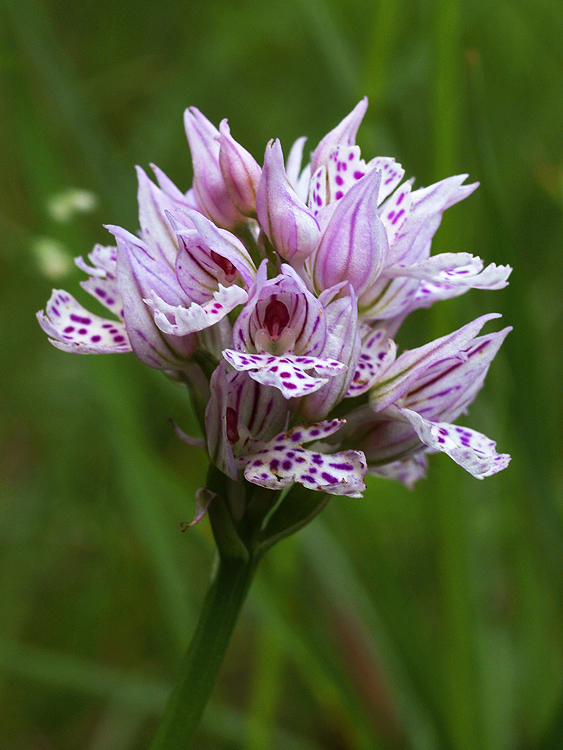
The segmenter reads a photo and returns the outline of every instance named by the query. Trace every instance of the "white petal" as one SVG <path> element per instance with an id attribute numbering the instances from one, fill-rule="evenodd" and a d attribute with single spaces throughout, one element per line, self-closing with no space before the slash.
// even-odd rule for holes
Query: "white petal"
<path id="1" fill-rule="evenodd" d="M 466 427 L 459 426 L 444 422 L 429 422 L 413 411 L 408 409 L 400 409 L 400 411 L 412 425 L 421 441 L 432 449 L 441 451 L 450 456 L 453 460 L 478 479 L 490 476 L 507 467 L 511 457 L 506 454 L 499 454 L 495 449 L 496 443 L 484 435 Z"/>
<path id="2" fill-rule="evenodd" d="M 208 302 L 201 305 L 194 302 L 188 307 L 180 305 L 169 305 L 154 292 L 145 301 L 153 311 L 156 325 L 165 333 L 177 336 L 181 336 L 200 331 L 217 323 L 228 314 L 231 310 L 247 301 L 248 295 L 246 291 L 235 285 L 226 288 L 219 283 L 219 289 Z"/>
<path id="3" fill-rule="evenodd" d="M 54 290 L 46 306 L 46 314 L 41 311 L 38 315 L 39 324 L 50 337 L 51 344 L 64 351 L 87 354 L 122 352 L 130 352 L 131 348 L 123 322 L 105 319 L 91 313 L 84 308 L 67 292 L 60 290 Z"/>

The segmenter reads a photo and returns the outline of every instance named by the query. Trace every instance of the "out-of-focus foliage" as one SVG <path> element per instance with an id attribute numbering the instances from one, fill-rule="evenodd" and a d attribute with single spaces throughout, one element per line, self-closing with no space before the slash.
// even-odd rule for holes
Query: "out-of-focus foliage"
<path id="1" fill-rule="evenodd" d="M 385 481 L 371 481 L 364 500 L 334 499 L 314 524 L 270 552 L 256 580 L 196 744 L 199 750 L 502 750 L 559 748 L 563 731 L 563 560 L 561 428 L 563 233 L 563 11 L 559 0 L 307 0 L 77 3 L 69 0 L 2 0 L 0 7 L 0 545 L 0 746 L 8 750 L 140 750 L 147 747 L 198 612 L 213 556 L 207 520 L 182 535 L 179 526 L 194 513 L 194 491 L 203 480 L 206 461 L 176 438 L 166 418 L 197 432 L 186 394 L 130 357 L 76 357 L 51 349 L 33 317 L 56 285 L 76 291 L 81 275 L 68 260 L 110 240 L 101 224 L 116 223 L 136 231 L 134 164 L 156 163 L 185 191 L 191 182 L 189 153 L 182 128 L 182 109 L 195 104 L 215 123 L 228 116 L 232 134 L 260 160 L 267 140 L 279 136 L 285 148 L 305 133 L 311 147 L 367 93 L 372 101 L 358 139 L 366 156 L 394 155 L 422 185 L 461 171 L 482 182 L 478 193 L 449 211 L 436 238 L 440 250 L 467 251 L 515 268 L 509 289 L 491 294 L 475 292 L 414 316 L 401 341 L 408 347 L 441 335 L 485 312 L 500 311 L 515 329 L 491 368 L 486 386 L 471 410 L 471 426 L 493 436 L 514 457 L 508 471 L 479 483 L 441 455 L 431 458 L 430 476 L 412 492 Z M 62 212 L 74 188 L 91 192 L 89 211 Z"/>

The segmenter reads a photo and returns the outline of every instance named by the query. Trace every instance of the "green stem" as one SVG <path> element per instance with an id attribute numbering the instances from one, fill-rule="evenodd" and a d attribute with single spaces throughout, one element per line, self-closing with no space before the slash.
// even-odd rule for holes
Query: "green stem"
<path id="1" fill-rule="evenodd" d="M 200 619 L 187 652 L 181 664 L 179 680 L 170 698 L 156 735 L 149 750 L 186 750 L 190 746 L 218 674 L 233 631 L 260 559 L 260 555 L 250 555 L 248 559 L 237 557 L 220 558 L 204 603 Z"/>

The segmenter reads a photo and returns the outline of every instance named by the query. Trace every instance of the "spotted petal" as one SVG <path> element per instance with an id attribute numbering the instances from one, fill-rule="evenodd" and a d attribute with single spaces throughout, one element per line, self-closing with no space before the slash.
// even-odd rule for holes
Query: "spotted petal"
<path id="1" fill-rule="evenodd" d="M 327 382 L 327 377 L 312 377 L 305 372 L 314 368 L 320 375 L 333 376 L 347 369 L 345 365 L 338 361 L 309 356 L 299 356 L 288 354 L 279 357 L 268 353 L 256 354 L 250 354 L 227 349 L 222 353 L 226 360 L 238 371 L 249 371 L 250 376 L 257 382 L 280 389 L 285 398 L 290 398 L 303 396 L 315 391 Z"/>
<path id="2" fill-rule="evenodd" d="M 328 436 L 340 428 L 345 420 L 332 420 L 307 426 L 299 426 L 277 436 L 260 452 L 246 458 L 245 478 L 252 483 L 271 489 L 282 489 L 297 481 L 307 488 L 331 494 L 359 497 L 365 488 L 364 479 L 367 467 L 363 454 L 359 451 L 350 450 L 332 454 L 326 454 L 302 448 L 302 444 Z"/>
<path id="3" fill-rule="evenodd" d="M 450 456 L 453 460 L 478 479 L 490 476 L 506 468 L 511 457 L 507 454 L 499 454 L 495 449 L 496 443 L 477 431 L 465 427 L 450 424 L 446 422 L 432 422 L 423 418 L 416 412 L 404 408 L 399 410 L 404 417 L 411 423 L 420 440 L 432 449 L 443 452 Z"/>
<path id="4" fill-rule="evenodd" d="M 131 348 L 123 322 L 105 319 L 91 313 L 81 305 L 67 292 L 59 290 L 54 290 L 46 306 L 46 313 L 40 311 L 37 315 L 40 325 L 49 336 L 52 344 L 63 351 L 86 354 L 96 354 L 122 352 L 130 352 Z"/>
<path id="5" fill-rule="evenodd" d="M 194 302 L 188 307 L 181 305 L 169 305 L 153 291 L 145 301 L 153 311 L 156 325 L 165 333 L 180 336 L 200 331 L 218 322 L 237 306 L 245 303 L 248 297 L 247 291 L 235 285 L 226 288 L 219 283 L 219 289 L 208 302 L 201 305 Z"/>

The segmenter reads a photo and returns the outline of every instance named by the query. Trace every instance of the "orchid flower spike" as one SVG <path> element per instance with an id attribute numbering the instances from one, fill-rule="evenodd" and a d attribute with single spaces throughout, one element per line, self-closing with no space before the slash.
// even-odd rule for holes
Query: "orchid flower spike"
<path id="1" fill-rule="evenodd" d="M 495 442 L 471 428 L 454 424 L 476 397 L 491 364 L 510 328 L 481 334 L 482 327 L 499 316 L 485 314 L 451 334 L 400 353 L 394 337 L 410 312 L 475 289 L 501 290 L 508 282 L 510 266 L 488 264 L 465 251 L 432 255 L 432 240 L 445 210 L 472 194 L 478 184 L 465 184 L 467 175 L 456 175 L 417 190 L 393 158 L 380 155 L 366 162 L 355 139 L 368 105 L 365 98 L 313 149 L 309 163 L 302 164 L 305 138 L 297 139 L 285 161 L 280 140 L 269 141 L 261 164 L 232 137 L 226 119 L 217 128 L 194 106 L 185 111 L 185 128 L 193 158 L 194 183 L 185 193 L 154 166 L 156 182 L 138 169 L 139 231 L 135 234 L 117 226 L 108 227 L 116 241 L 108 248 L 97 244 L 86 263 L 81 257 L 75 262 L 89 277 L 81 285 L 107 312 L 92 314 L 67 292 L 56 290 L 37 318 L 53 344 L 63 351 L 93 354 L 133 352 L 141 362 L 188 386 L 204 437 L 183 439 L 203 449 L 228 488 L 226 501 L 236 525 L 272 509 L 282 490 L 301 484 L 300 492 L 318 492 L 319 504 L 286 513 L 292 530 L 306 521 L 327 495 L 361 496 L 367 472 L 413 485 L 427 471 L 427 454 L 441 450 L 477 479 L 489 476 L 507 467 L 510 456 L 496 451 Z M 221 491 L 210 486 L 200 492 L 199 520 Z"/>

